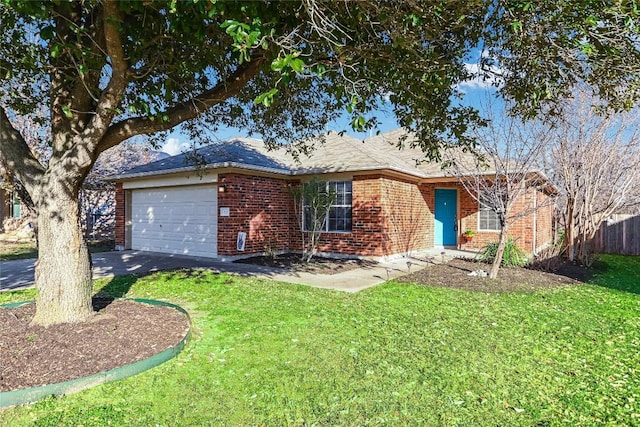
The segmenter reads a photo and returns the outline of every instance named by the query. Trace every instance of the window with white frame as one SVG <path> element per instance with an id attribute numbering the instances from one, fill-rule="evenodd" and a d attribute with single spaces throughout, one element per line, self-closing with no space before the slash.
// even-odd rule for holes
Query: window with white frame
<path id="1" fill-rule="evenodd" d="M 497 213 L 491 205 L 486 196 L 481 195 L 479 203 L 478 224 L 478 229 L 482 231 L 499 231 L 501 230 L 499 217 Z"/>
<path id="2" fill-rule="evenodd" d="M 11 210 L 13 219 L 14 218 L 20 218 L 22 214 L 22 204 L 17 192 L 13 192 L 12 197 L 12 208 Z"/>
<path id="3" fill-rule="evenodd" d="M 331 232 L 350 232 L 352 228 L 352 181 L 329 181 L 320 183 L 324 188 L 324 192 L 333 192 L 335 195 L 335 201 L 325 214 L 326 221 L 324 221 L 324 231 Z M 303 215 L 304 229 L 308 231 L 310 229 L 309 224 L 311 217 L 310 206 L 304 202 L 304 211 Z"/>

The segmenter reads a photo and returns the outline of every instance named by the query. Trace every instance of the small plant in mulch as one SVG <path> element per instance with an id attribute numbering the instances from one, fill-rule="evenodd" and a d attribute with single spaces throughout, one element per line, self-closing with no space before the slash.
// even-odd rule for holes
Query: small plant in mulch
<path id="1" fill-rule="evenodd" d="M 500 269 L 497 279 L 490 279 L 476 275 L 470 275 L 470 273 L 477 272 L 484 263 L 471 259 L 456 258 L 447 263 L 431 265 L 417 272 L 401 277 L 399 281 L 409 283 L 415 283 L 430 286 L 487 292 L 532 292 L 543 289 L 554 288 L 571 285 L 579 282 L 569 276 L 534 270 L 526 268 L 513 266 Z"/>
<path id="2" fill-rule="evenodd" d="M 513 266 L 522 267 L 526 265 L 528 261 L 527 255 L 519 248 L 513 238 L 509 238 L 505 244 L 501 266 L 504 267 Z M 482 250 L 478 258 L 479 261 L 491 264 L 495 259 L 498 247 L 497 241 L 486 245 Z"/>

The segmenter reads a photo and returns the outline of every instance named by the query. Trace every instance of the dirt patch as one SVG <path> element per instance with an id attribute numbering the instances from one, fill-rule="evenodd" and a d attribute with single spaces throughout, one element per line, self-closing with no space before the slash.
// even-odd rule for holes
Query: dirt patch
<path id="1" fill-rule="evenodd" d="M 29 324 L 35 313 L 35 303 L 15 308 L 0 308 L 0 392 L 62 382 L 109 370 L 147 358 L 179 343 L 188 332 L 189 322 L 183 314 L 172 308 L 122 300 L 111 301 L 94 299 L 94 309 L 99 310 L 91 320 L 83 323 L 57 325 L 45 328 Z"/>
<path id="2" fill-rule="evenodd" d="M 470 276 L 469 274 L 475 271 L 482 270 L 488 272 L 490 268 L 489 264 L 460 259 L 455 259 L 443 264 L 437 264 L 431 265 L 420 271 L 401 277 L 399 281 L 409 283 L 417 283 L 427 286 L 431 286 L 488 292 L 533 292 L 537 290 L 573 285 L 586 281 L 590 273 L 580 266 L 564 264 L 554 273 L 516 267 L 507 267 L 501 268 L 496 279 L 490 279 L 486 277 Z"/>
<path id="3" fill-rule="evenodd" d="M 301 260 L 301 256 L 298 254 L 287 253 L 273 257 L 267 256 L 255 256 L 234 261 L 237 263 L 243 263 L 271 267 L 282 268 L 290 271 L 329 275 L 336 274 L 358 268 L 373 266 L 378 263 L 370 260 L 317 257 L 313 257 L 309 263 L 305 263 Z"/>

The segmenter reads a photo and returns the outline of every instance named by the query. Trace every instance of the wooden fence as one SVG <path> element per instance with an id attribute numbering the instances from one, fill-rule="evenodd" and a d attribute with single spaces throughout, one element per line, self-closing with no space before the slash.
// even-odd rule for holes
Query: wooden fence
<path id="1" fill-rule="evenodd" d="M 594 245 L 597 252 L 633 255 L 640 255 L 640 215 L 627 215 L 620 214 L 612 216 L 609 220 L 602 223 L 593 240 Z"/>

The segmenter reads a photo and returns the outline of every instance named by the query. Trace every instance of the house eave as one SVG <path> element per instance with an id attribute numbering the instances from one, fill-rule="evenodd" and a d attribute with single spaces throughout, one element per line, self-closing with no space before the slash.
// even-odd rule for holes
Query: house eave
<path id="1" fill-rule="evenodd" d="M 194 166 L 190 166 L 179 168 L 160 170 L 148 171 L 137 173 L 129 173 L 107 177 L 105 180 L 112 182 L 119 182 L 159 176 L 171 175 L 192 172 L 196 172 L 200 170 L 227 169 L 237 169 L 277 175 L 291 176 L 322 175 L 338 173 L 359 173 L 357 172 L 391 171 L 403 175 L 410 176 L 416 179 L 423 179 L 427 176 L 425 174 L 388 165 L 370 165 L 358 167 L 330 167 L 300 168 L 292 170 L 272 168 L 264 167 L 233 162 L 216 163 L 208 164 L 200 168 Z"/>
<path id="2" fill-rule="evenodd" d="M 426 175 L 422 173 L 388 165 L 365 165 L 367 166 L 351 167 L 326 167 L 304 168 L 299 168 L 292 171 L 292 176 L 317 175 L 323 174 L 344 173 L 375 172 L 380 172 L 389 171 L 419 179 L 426 177 Z"/>
<path id="3" fill-rule="evenodd" d="M 116 175 L 108 177 L 104 180 L 114 182 L 119 182 L 144 178 L 192 172 L 196 172 L 199 170 L 207 170 L 228 168 L 235 169 L 247 170 L 264 173 L 279 175 L 291 175 L 291 171 L 286 169 L 281 169 L 264 167 L 233 162 L 223 162 L 219 163 L 214 163 L 205 165 L 201 167 L 193 166 L 187 166 L 182 168 L 148 171 L 137 173 Z"/>

